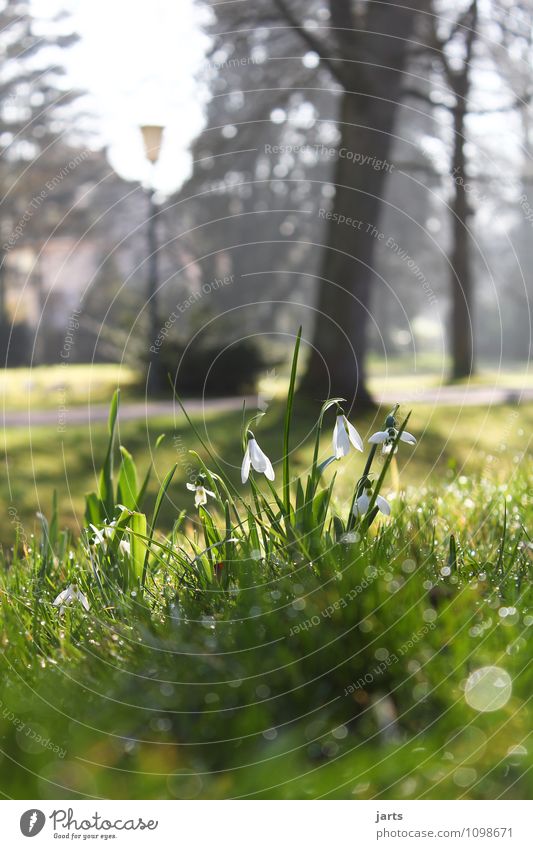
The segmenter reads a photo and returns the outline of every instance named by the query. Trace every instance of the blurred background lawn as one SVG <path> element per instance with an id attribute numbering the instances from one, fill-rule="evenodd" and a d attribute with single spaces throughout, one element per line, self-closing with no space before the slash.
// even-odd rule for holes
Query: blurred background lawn
<path id="1" fill-rule="evenodd" d="M 1 369 L 0 374 L 0 405 L 4 411 L 53 410 L 63 404 L 68 407 L 84 405 L 108 404 L 116 387 L 120 387 L 123 401 L 136 401 L 145 399 L 142 374 L 133 367 L 111 364 L 71 364 L 67 368 L 60 366 L 37 366 L 33 368 Z M 412 356 L 396 357 L 385 361 L 375 356 L 369 358 L 369 387 L 372 393 L 378 396 L 383 393 L 393 397 L 395 392 L 410 392 L 445 386 L 498 387 L 519 390 L 533 388 L 533 371 L 521 363 L 501 365 L 499 368 L 487 361 L 479 372 L 462 381 L 447 381 L 447 362 L 423 353 L 414 362 Z M 268 398 L 282 395 L 288 384 L 287 364 L 285 364 L 257 380 L 257 393 Z"/>

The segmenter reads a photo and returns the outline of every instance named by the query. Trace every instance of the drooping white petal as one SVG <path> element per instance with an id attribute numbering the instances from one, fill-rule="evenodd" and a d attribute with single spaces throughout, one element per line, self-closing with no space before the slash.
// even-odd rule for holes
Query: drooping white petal
<path id="1" fill-rule="evenodd" d="M 216 497 L 215 493 L 207 489 L 203 490 L 205 491 L 207 495 L 212 497 L 214 498 Z"/>
<path id="2" fill-rule="evenodd" d="M 387 442 L 383 444 L 382 449 L 382 453 L 385 454 L 389 454 L 392 452 L 393 448 L 393 443 L 391 442 Z M 395 455 L 398 451 L 398 447 L 397 444 L 394 448 L 394 453 Z"/>
<path id="3" fill-rule="evenodd" d="M 260 473 L 264 472 L 267 464 L 267 460 L 266 456 L 254 438 L 251 438 L 248 443 L 248 447 L 250 452 L 251 463 L 254 470 Z"/>
<path id="4" fill-rule="evenodd" d="M 248 443 L 244 456 L 241 468 L 241 480 L 243 484 L 247 481 L 249 476 L 251 464 L 249 445 Z"/>
<path id="5" fill-rule="evenodd" d="M 119 549 L 122 553 L 123 554 L 130 555 L 131 549 L 130 543 L 127 539 L 122 539 L 119 543 Z"/>
<path id="6" fill-rule="evenodd" d="M 186 488 L 190 491 L 195 492 L 196 490 L 196 486 L 193 484 L 188 482 L 187 484 L 186 482 Z"/>
<path id="7" fill-rule="evenodd" d="M 275 477 L 275 475 L 271 461 L 262 450 L 255 439 L 251 438 L 248 443 L 248 447 L 252 466 L 254 470 L 260 473 L 264 473 L 267 478 L 272 481 Z"/>
<path id="8" fill-rule="evenodd" d="M 56 606 L 60 607 L 59 612 L 61 616 L 64 612 L 66 607 L 76 601 L 80 602 L 87 612 L 90 606 L 85 594 L 79 590 L 75 584 L 71 584 L 57 596 L 53 603 Z"/>
<path id="9" fill-rule="evenodd" d="M 196 507 L 207 504 L 207 495 L 205 489 L 201 486 L 197 486 L 195 493 L 195 505 Z"/>
<path id="10" fill-rule="evenodd" d="M 59 594 L 56 598 L 53 603 L 53 605 L 58 606 L 62 604 L 67 601 L 67 599 L 69 596 L 69 589 L 71 588 L 67 588 Z"/>
<path id="11" fill-rule="evenodd" d="M 365 514 L 368 508 L 370 501 L 370 499 L 365 489 L 365 491 L 358 497 L 354 506 L 353 512 L 355 516 L 359 516 Z"/>
<path id="12" fill-rule="evenodd" d="M 84 593 L 79 590 L 77 592 L 78 601 L 79 600 L 86 611 L 89 611 L 90 607 L 88 600 Z"/>
<path id="13" fill-rule="evenodd" d="M 346 426 L 351 444 L 359 451 L 363 452 L 363 442 L 358 432 L 354 426 L 344 416 L 344 422 Z"/>
<path id="14" fill-rule="evenodd" d="M 409 432 L 403 431 L 400 437 L 400 441 L 402 441 L 412 445 L 416 444 L 417 441 L 415 437 L 411 434 Z"/>
<path id="15" fill-rule="evenodd" d="M 368 442 L 371 444 L 380 444 L 386 441 L 389 437 L 388 431 L 380 431 L 375 433 L 369 438 Z"/>
<path id="16" fill-rule="evenodd" d="M 350 447 L 350 440 L 345 425 L 345 417 L 342 415 L 338 415 L 336 419 L 333 435 L 333 449 L 337 460 L 348 454 Z"/>
<path id="17" fill-rule="evenodd" d="M 95 536 L 94 545 L 101 545 L 105 548 L 107 544 L 104 533 L 93 525 L 90 526 L 94 532 Z"/>
<path id="18" fill-rule="evenodd" d="M 378 495 L 376 498 L 376 505 L 381 512 L 385 515 L 390 515 L 391 509 L 389 502 L 382 496 Z"/>
<path id="19" fill-rule="evenodd" d="M 268 457 L 267 458 L 265 454 L 266 463 L 266 467 L 264 473 L 267 479 L 271 481 L 275 480 L 275 473 L 271 462 Z"/>

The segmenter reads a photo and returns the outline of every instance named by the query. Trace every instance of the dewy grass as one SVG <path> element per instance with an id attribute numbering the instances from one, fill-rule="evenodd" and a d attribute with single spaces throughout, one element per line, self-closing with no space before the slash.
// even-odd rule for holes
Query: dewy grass
<path id="1" fill-rule="evenodd" d="M 526 711 L 533 678 L 526 640 L 532 624 L 530 462 L 526 461 L 504 488 L 463 476 L 430 489 L 424 485 L 392 498 L 384 490 L 396 451 L 413 451 L 415 438 L 405 430 L 409 417 L 394 408 L 366 446 L 343 410 L 343 398 L 327 399 L 318 412 L 309 469 L 298 476 L 289 458 L 291 430 L 297 410 L 297 342 L 282 434 L 281 475 L 264 450 L 265 418 L 243 424 L 242 484 L 233 484 L 199 432 L 191 458 L 198 471 L 188 490 L 190 510 L 174 510 L 174 523 L 167 534 L 158 528 L 163 509 L 172 514 L 175 465 L 163 476 L 156 502 L 148 514 L 145 503 L 151 467 L 141 475 L 128 448 L 115 444 L 120 396 L 113 398 L 98 490 L 86 496 L 86 524 L 78 539 L 60 530 L 56 506 L 49 523 L 41 517 L 41 539 L 22 538 L 4 558 L 0 587 L 2 602 L 2 680 L 0 723 L 11 797 L 250 797 L 526 798 L 530 791 L 531 746 Z M 361 470 L 346 489 L 347 454 L 361 452 Z M 32 745 L 26 745 L 20 728 L 33 728 Z M 327 426 L 330 447 L 321 460 Z"/>

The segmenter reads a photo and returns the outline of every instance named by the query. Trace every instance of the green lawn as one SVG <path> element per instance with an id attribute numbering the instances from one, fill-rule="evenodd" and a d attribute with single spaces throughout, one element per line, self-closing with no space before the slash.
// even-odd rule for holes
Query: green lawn
<path id="1" fill-rule="evenodd" d="M 30 532 L 36 524 L 36 510 L 49 512 L 54 488 L 58 493 L 62 522 L 75 529 L 83 512 L 84 493 L 95 487 L 97 473 L 106 444 L 106 424 L 67 426 L 65 433 L 58 433 L 56 428 L 38 427 L 29 432 L 25 428 L 9 429 L 4 434 L 2 501 L 4 505 L 0 518 L 0 539 L 7 543 L 12 539 L 13 512 Z M 529 444 L 533 426 L 533 403 L 522 407 L 500 406 L 488 411 L 483 408 L 432 408 L 414 405 L 410 427 L 420 436 L 419 445 L 407 455 L 403 453 L 399 465 L 401 486 L 428 486 L 439 480 L 451 480 L 459 474 L 481 474 L 488 479 L 503 482 L 513 474 Z M 135 454 L 140 469 L 148 465 L 157 436 L 164 432 L 167 436 L 155 455 L 156 475 L 150 492 L 155 493 L 157 482 L 174 462 L 179 464 L 170 493 L 173 507 L 168 502 L 162 520 L 169 522 L 172 510 L 187 506 L 189 498 L 185 485 L 193 464 L 188 451 L 198 445 L 183 417 L 173 419 L 127 422 L 119 427 L 120 442 Z M 214 446 L 224 469 L 236 482 L 241 459 L 239 432 L 242 416 L 237 413 L 209 413 L 204 420 L 195 418 L 209 444 Z M 299 471 L 305 471 L 311 457 L 309 434 L 312 427 L 311 410 L 306 406 L 305 413 L 296 416 L 294 430 L 294 461 Z M 274 403 L 260 425 L 262 440 L 273 458 L 279 459 L 283 409 L 279 403 Z M 354 456 L 338 471 L 340 498 L 351 486 L 359 464 Z M 352 419 L 362 434 L 369 434 L 380 428 L 380 413 Z M 324 433 L 323 456 L 328 456 L 330 434 Z"/>
<path id="2" fill-rule="evenodd" d="M 114 390 L 119 384 L 124 397 L 138 395 L 139 376 L 132 368 L 110 364 L 82 365 L 74 364 L 68 364 L 61 366 L 38 366 L 33 368 L 1 369 L 0 374 L 0 399 L 5 410 L 46 409 L 53 409 L 63 405 L 67 407 L 100 403 L 108 404 Z"/>

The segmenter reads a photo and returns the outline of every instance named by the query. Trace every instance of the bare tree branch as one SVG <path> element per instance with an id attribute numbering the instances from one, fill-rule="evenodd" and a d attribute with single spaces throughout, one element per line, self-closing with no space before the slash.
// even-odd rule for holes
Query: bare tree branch
<path id="1" fill-rule="evenodd" d="M 531 102 L 533 95 L 529 94 L 518 100 L 518 98 L 511 103 L 497 107 L 482 109 L 469 109 L 469 114 L 478 115 L 498 114 L 518 110 L 522 108 Z M 432 107 L 439 107 L 453 111 L 454 107 L 443 102 L 432 99 L 431 94 L 419 90 L 414 88 L 405 88 L 402 92 L 402 96 L 419 100 Z"/>
<path id="2" fill-rule="evenodd" d="M 326 45 L 324 44 L 300 23 L 293 12 L 284 0 L 274 0 L 274 4 L 282 15 L 290 25 L 307 44 L 309 48 L 319 56 L 321 61 L 341 87 L 345 88 L 347 84 L 341 69 L 342 58 L 339 56 L 338 67 L 335 59 L 328 55 L 328 50 Z"/>

